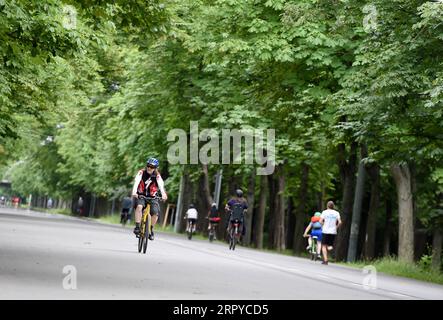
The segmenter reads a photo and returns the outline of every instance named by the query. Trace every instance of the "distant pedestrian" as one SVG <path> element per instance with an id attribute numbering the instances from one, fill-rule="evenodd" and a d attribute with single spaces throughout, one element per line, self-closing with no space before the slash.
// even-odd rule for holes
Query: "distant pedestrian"
<path id="1" fill-rule="evenodd" d="M 342 222 L 338 211 L 334 210 L 334 204 L 332 200 L 327 203 L 327 209 L 323 211 L 320 218 L 320 222 L 322 225 L 322 231 L 323 237 L 322 242 L 323 264 L 328 265 L 328 251 L 332 251 L 337 231 L 340 226 Z"/>
<path id="2" fill-rule="evenodd" d="M 47 208 L 50 209 L 51 209 L 53 205 L 53 201 L 52 198 L 49 198 L 47 202 Z"/>
<path id="3" fill-rule="evenodd" d="M 78 200 L 78 214 L 81 216 L 83 216 L 84 206 L 84 201 L 82 197 L 80 196 Z"/>
<path id="4" fill-rule="evenodd" d="M 124 226 L 129 219 L 130 221 L 130 210 L 133 206 L 133 200 L 128 196 L 127 196 L 123 198 L 122 203 L 122 208 L 120 224 L 121 222 Z"/>

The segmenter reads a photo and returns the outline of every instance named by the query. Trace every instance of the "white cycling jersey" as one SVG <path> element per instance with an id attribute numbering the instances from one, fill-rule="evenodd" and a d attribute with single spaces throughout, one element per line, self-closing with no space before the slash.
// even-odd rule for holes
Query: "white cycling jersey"
<path id="1" fill-rule="evenodd" d="M 191 208 L 187 210 L 186 215 L 188 219 L 197 219 L 198 217 L 198 213 L 196 209 L 195 208 Z"/>

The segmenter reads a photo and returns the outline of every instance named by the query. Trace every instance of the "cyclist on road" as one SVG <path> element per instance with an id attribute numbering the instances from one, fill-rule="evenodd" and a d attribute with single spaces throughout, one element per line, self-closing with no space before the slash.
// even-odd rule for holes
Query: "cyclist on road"
<path id="1" fill-rule="evenodd" d="M 5 206 L 6 204 L 6 198 L 3 196 L 1 196 L 0 199 L 0 204 L 1 206 Z"/>
<path id="2" fill-rule="evenodd" d="M 216 203 L 212 203 L 211 207 L 208 213 L 209 224 L 208 225 L 208 230 L 212 229 L 211 228 L 211 224 L 214 223 L 218 223 L 221 219 L 219 216 L 219 214 Z"/>
<path id="3" fill-rule="evenodd" d="M 137 237 L 140 233 L 140 226 L 142 215 L 142 210 L 147 206 L 147 200 L 138 196 L 153 197 L 161 197 L 163 201 L 167 201 L 167 195 L 164 186 L 164 182 L 158 170 L 159 162 L 156 158 L 149 158 L 146 163 L 146 168 L 139 170 L 135 178 L 132 192 L 132 196 L 135 201 L 135 219 L 136 225 L 134 231 Z M 150 241 L 154 239 L 154 234 L 153 230 L 158 220 L 160 212 L 160 206 L 157 199 L 153 199 L 151 203 L 150 212 L 152 219 L 151 228 L 149 236 Z"/>
<path id="4" fill-rule="evenodd" d="M 320 222 L 322 226 L 323 239 L 322 244 L 323 260 L 322 264 L 328 265 L 328 251 L 332 251 L 334 242 L 337 233 L 337 229 L 339 228 L 342 223 L 339 212 L 334 209 L 334 204 L 332 200 L 327 203 L 327 209 L 322 212 Z"/>
<path id="5" fill-rule="evenodd" d="M 242 227 L 242 236 L 244 236 L 246 232 L 245 219 L 245 214 L 248 207 L 247 200 L 243 196 L 243 191 L 240 189 L 236 189 L 236 196 L 230 199 L 225 206 L 225 210 L 230 213 L 227 223 L 226 228 L 229 235 L 230 227 L 235 218 L 239 219 Z"/>
<path id="6" fill-rule="evenodd" d="M 185 214 L 184 220 L 185 219 L 187 219 L 187 224 L 186 229 L 187 233 L 189 231 L 190 233 L 190 223 L 192 220 L 193 224 L 193 228 L 192 232 L 195 232 L 196 224 L 198 217 L 198 213 L 193 204 L 191 204 L 190 203 L 189 208 Z"/>
<path id="7" fill-rule="evenodd" d="M 320 212 L 316 212 L 312 218 L 304 233 L 303 237 L 308 237 L 308 247 L 305 249 L 309 250 L 311 249 L 313 241 L 313 236 L 317 237 L 317 255 L 320 259 L 321 255 L 321 251 L 322 233 L 322 225 L 320 222 L 321 213 Z M 312 230 L 309 236 L 308 232 L 312 229 Z"/>

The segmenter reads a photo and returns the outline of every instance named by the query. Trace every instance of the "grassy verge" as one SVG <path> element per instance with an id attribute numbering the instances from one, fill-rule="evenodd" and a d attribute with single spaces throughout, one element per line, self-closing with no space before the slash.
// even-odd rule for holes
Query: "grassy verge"
<path id="1" fill-rule="evenodd" d="M 32 207 L 32 210 L 42 212 L 56 214 L 60 214 L 65 215 L 72 216 L 71 211 L 72 210 L 66 209 L 48 209 L 42 208 Z"/>
<path id="2" fill-rule="evenodd" d="M 103 222 L 115 224 L 120 224 L 120 214 L 115 214 L 111 215 L 107 215 L 101 216 L 97 218 L 93 218 L 96 220 Z M 127 225 L 129 225 L 128 223 Z"/>
<path id="3" fill-rule="evenodd" d="M 340 264 L 359 268 L 363 268 L 364 266 L 371 265 L 375 267 L 377 271 L 382 273 L 414 279 L 429 282 L 435 283 L 443 285 L 443 273 L 437 271 L 433 271 L 428 268 L 424 268 L 417 264 L 411 264 L 399 261 L 392 257 L 384 257 L 386 258 L 379 259 L 369 262 L 360 261 L 353 263 L 340 263 Z"/>

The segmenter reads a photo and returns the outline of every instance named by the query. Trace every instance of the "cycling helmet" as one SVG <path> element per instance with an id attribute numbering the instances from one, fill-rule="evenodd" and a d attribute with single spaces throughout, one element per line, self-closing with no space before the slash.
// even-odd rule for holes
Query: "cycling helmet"
<path id="1" fill-rule="evenodd" d="M 211 207 L 217 207 L 217 205 L 214 201 L 214 203 L 212 203 Z"/>
<path id="2" fill-rule="evenodd" d="M 159 165 L 159 161 L 155 158 L 148 158 L 146 165 L 151 165 L 155 167 L 156 169 Z"/>
<path id="3" fill-rule="evenodd" d="M 237 189 L 236 192 L 237 197 L 242 197 L 243 195 L 243 191 L 241 189 Z"/>
<path id="4" fill-rule="evenodd" d="M 314 216 L 319 217 L 321 216 L 321 213 L 319 212 L 315 212 Z"/>
<path id="5" fill-rule="evenodd" d="M 194 204 L 190 204 L 189 207 L 190 208 L 194 208 Z"/>

